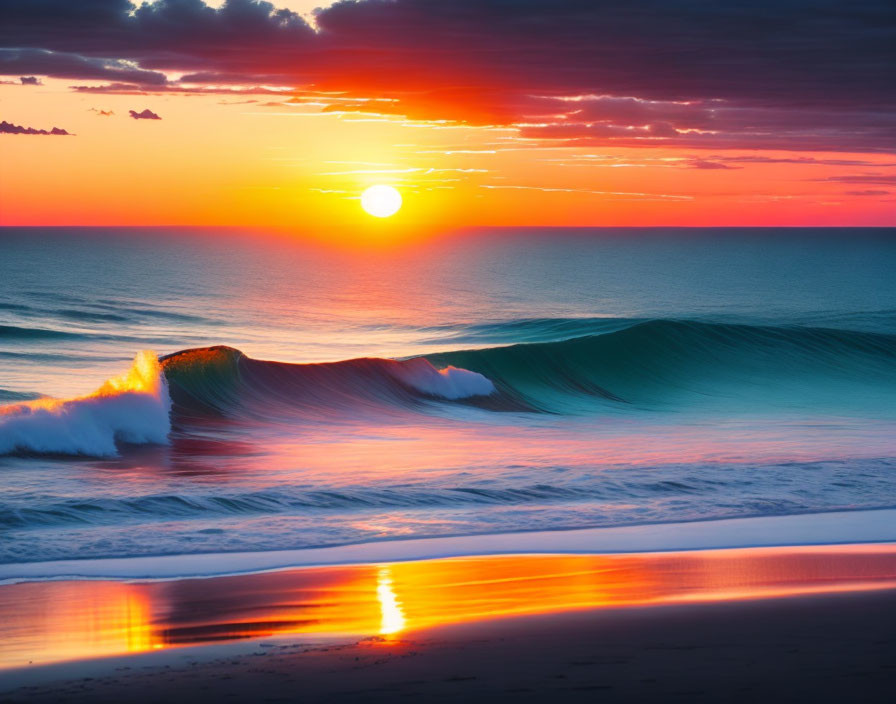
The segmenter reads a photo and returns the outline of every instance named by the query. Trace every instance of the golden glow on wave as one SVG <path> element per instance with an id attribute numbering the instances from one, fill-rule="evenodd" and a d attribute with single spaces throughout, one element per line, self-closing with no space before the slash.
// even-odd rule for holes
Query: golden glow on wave
<path id="1" fill-rule="evenodd" d="M 156 353 L 145 349 L 137 354 L 131 367 L 126 373 L 108 380 L 95 392 L 90 396 L 101 396 L 116 395 L 126 392 L 156 394 L 160 391 L 161 375 L 161 368 Z"/>
<path id="2" fill-rule="evenodd" d="M 116 396 L 126 393 L 135 393 L 157 396 L 161 390 L 162 379 L 161 366 L 155 352 L 145 349 L 136 355 L 131 367 L 127 372 L 107 380 L 95 391 L 89 394 L 69 399 L 58 399 L 47 397 L 21 402 L 0 407 L 0 415 L 20 414 L 24 411 L 46 410 L 56 412 L 67 403 L 112 396 Z"/>
<path id="3" fill-rule="evenodd" d="M 87 582 L 25 583 L 0 587 L 0 620 L 4 625 L 4 638 L 0 640 L 0 668 L 52 662 L 235 639 L 307 634 L 384 635 L 389 642 L 406 632 L 433 626 L 469 622 L 504 616 L 648 604 L 665 604 L 779 597 L 817 593 L 896 588 L 896 544 L 786 548 L 764 548 L 630 555 L 516 556 L 445 559 L 377 565 L 301 569 L 242 576 L 151 583 Z"/>

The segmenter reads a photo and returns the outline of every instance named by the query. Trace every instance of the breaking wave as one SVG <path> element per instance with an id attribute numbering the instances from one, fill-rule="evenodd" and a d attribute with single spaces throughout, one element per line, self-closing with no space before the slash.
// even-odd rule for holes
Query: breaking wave
<path id="1" fill-rule="evenodd" d="M 896 382 L 896 335 L 814 328 L 737 325 L 670 320 L 601 322 L 602 332 L 565 340 L 431 354 L 404 360 L 365 358 L 330 363 L 298 364 L 254 360 L 236 349 L 222 346 L 185 350 L 158 359 L 150 352 L 141 353 L 128 373 L 85 398 L 24 401 L 0 408 L 0 453 L 54 453 L 114 456 L 117 443 L 164 443 L 172 427 L 189 432 L 190 421 L 208 416 L 251 420 L 332 423 L 362 418 L 366 420 L 474 406 L 484 410 L 535 413 L 628 413 L 693 409 L 715 413 L 821 409 L 843 413 L 891 408 Z M 576 329 L 568 320 L 540 321 L 529 326 Z"/>
<path id="2" fill-rule="evenodd" d="M 65 400 L 42 398 L 0 407 L 0 454 L 53 454 L 111 456 L 117 455 L 117 443 L 165 443 L 170 432 L 169 401 L 166 381 L 160 364 L 154 352 L 144 351 L 137 355 L 130 370 L 121 376 L 108 380 L 95 392 L 86 396 Z"/>

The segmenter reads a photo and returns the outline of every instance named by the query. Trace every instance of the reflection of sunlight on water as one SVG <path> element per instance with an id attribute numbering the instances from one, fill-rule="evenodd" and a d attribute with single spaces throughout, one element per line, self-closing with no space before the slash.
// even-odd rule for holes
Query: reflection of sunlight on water
<path id="1" fill-rule="evenodd" d="M 397 633 L 405 627 L 405 616 L 392 588 L 391 572 L 389 567 L 380 567 L 377 576 L 377 596 L 381 611 L 381 621 L 380 634 L 387 635 Z"/>

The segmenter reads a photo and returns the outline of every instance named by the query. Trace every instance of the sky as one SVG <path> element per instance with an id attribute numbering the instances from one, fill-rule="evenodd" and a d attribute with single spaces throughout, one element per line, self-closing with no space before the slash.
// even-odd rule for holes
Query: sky
<path id="1" fill-rule="evenodd" d="M 478 226 L 896 226 L 896 5 L 890 0 L 627 0 L 359 0 L 323 6 L 313 0 L 163 0 L 136 4 L 123 0 L 0 0 L 0 225 L 127 225 L 262 226 L 312 230 L 337 226 L 426 230 Z M 400 189 L 405 205 L 388 223 L 376 222 L 360 208 L 359 195 L 367 186 L 384 183 Z"/>

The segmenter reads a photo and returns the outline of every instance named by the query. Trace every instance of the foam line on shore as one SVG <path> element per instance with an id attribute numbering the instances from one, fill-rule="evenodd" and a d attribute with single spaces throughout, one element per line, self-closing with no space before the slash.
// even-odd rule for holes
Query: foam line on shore
<path id="1" fill-rule="evenodd" d="M 896 509 L 884 509 L 663 524 L 653 524 L 561 531 L 524 532 L 454 537 L 384 541 L 330 547 L 280 551 L 219 553 L 21 563 L 0 565 L 0 584 L 33 581 L 70 579 L 169 580 L 253 573 L 293 568 L 408 561 L 442 558 L 522 554 L 588 554 L 639 553 L 734 548 L 896 542 Z"/>

